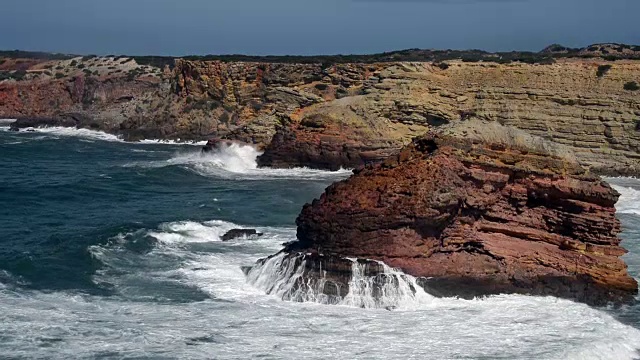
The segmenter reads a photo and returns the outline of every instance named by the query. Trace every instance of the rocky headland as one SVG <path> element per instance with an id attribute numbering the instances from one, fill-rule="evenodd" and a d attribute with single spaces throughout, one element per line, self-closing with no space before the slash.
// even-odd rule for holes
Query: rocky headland
<path id="1" fill-rule="evenodd" d="M 289 294 L 309 291 L 335 298 L 344 298 L 351 290 L 353 258 L 357 258 L 368 277 L 374 277 L 372 294 L 380 293 L 385 283 L 385 268 L 377 260 L 418 278 L 417 283 L 432 295 L 470 297 L 503 293 L 550 295 L 598 305 L 631 301 L 638 291 L 638 284 L 628 273 L 621 256 L 626 252 L 620 245 L 620 224 L 614 215 L 618 193 L 599 178 L 589 174 L 576 160 L 570 149 L 528 134 L 524 131 L 490 122 L 469 121 L 461 125 L 415 138 L 409 145 L 383 162 L 355 170 L 352 178 L 331 185 L 320 198 L 305 206 L 297 219 L 298 241 L 289 245 L 271 266 L 282 266 L 279 272 L 292 274 L 295 281 L 288 290 Z M 259 260 L 257 272 L 271 259 Z"/>
<path id="2" fill-rule="evenodd" d="M 537 53 L 508 53 L 494 54 L 476 51 L 452 51 L 410 50 L 376 55 L 320 57 L 237 57 L 171 58 L 115 56 L 99 57 L 6 52 L 0 53 L 0 118 L 19 118 L 13 128 L 57 125 L 90 128 L 120 135 L 130 141 L 146 138 L 197 140 L 222 138 L 255 144 L 265 152 L 258 162 L 263 166 L 285 167 L 302 166 L 333 169 L 380 161 L 409 143 L 414 137 L 448 124 L 467 119 L 482 119 L 516 127 L 572 148 L 582 166 L 595 173 L 636 175 L 640 172 L 639 127 L 640 112 L 639 93 L 632 85 L 640 82 L 640 47 L 614 44 L 601 44 L 579 49 L 570 49 L 555 45 Z"/>

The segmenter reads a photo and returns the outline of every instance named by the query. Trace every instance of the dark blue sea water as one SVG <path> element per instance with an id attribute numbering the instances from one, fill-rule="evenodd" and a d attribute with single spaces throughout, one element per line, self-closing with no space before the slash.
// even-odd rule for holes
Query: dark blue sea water
<path id="1" fill-rule="evenodd" d="M 318 196 L 329 183 L 348 176 L 348 170 L 334 173 L 304 169 L 281 170 L 256 168 L 254 148 L 235 146 L 217 154 L 202 156 L 198 146 L 154 143 L 127 144 L 107 134 L 67 129 L 50 129 L 16 133 L 0 128 L 0 359 L 9 358 L 150 358 L 288 359 L 337 357 L 341 358 L 532 359 L 640 359 L 640 310 L 638 306 L 602 310 L 569 301 L 550 298 L 504 295 L 480 300 L 437 299 L 426 295 L 399 299 L 397 311 L 281 301 L 247 282 L 240 268 L 279 250 L 282 243 L 295 239 L 295 219 L 303 204 Z M 622 195 L 618 205 L 630 272 L 640 278 L 640 190 L 640 180 L 611 178 Z M 266 235 L 259 238 L 222 242 L 219 237 L 231 228 L 254 228 Z"/>

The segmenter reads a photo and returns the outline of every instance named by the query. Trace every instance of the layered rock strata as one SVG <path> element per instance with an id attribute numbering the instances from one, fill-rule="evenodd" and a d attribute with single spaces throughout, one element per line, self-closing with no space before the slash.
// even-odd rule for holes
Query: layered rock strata
<path id="1" fill-rule="evenodd" d="M 637 92 L 625 90 L 623 84 L 640 78 L 640 63 L 633 61 L 616 62 L 602 75 L 598 77 L 598 68 L 603 64 L 599 61 L 567 59 L 552 65 L 505 64 L 450 62 L 446 69 L 427 63 L 411 63 L 389 64 L 378 72 L 367 82 L 359 95 L 307 107 L 298 112 L 292 120 L 281 127 L 261 160 L 265 166 L 297 166 L 307 164 L 309 160 L 320 156 L 327 161 L 319 162 L 319 166 L 329 168 L 351 167 L 400 149 L 414 137 L 441 126 L 475 118 L 516 127 L 571 148 L 583 166 L 601 174 L 618 175 L 632 175 L 640 172 L 640 126 L 640 98 Z"/>
<path id="2" fill-rule="evenodd" d="M 470 122 L 467 127 L 467 138 L 433 133 L 417 138 L 400 152 L 381 163 L 356 170 L 350 179 L 331 185 L 320 198 L 305 206 L 297 220 L 299 240 L 285 249 L 293 256 L 316 254 L 323 259 L 324 266 L 308 264 L 313 258 L 306 257 L 307 267 L 323 269 L 332 281 L 345 285 L 342 265 L 333 270 L 327 258 L 341 259 L 347 257 L 378 260 L 421 279 L 420 284 L 433 295 L 470 297 L 498 293 L 514 293 L 557 296 L 595 304 L 630 301 L 637 292 L 637 283 L 627 272 L 625 263 L 620 258 L 626 251 L 619 245 L 620 222 L 616 219 L 614 206 L 619 196 L 610 186 L 598 178 L 586 173 L 565 148 L 517 130 L 494 125 Z"/>

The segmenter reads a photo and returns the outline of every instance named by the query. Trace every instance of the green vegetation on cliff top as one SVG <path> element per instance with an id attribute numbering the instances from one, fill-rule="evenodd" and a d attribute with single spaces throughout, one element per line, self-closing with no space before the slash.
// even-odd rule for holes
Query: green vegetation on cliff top
<path id="1" fill-rule="evenodd" d="M 569 48 L 555 43 L 539 52 L 519 51 L 493 53 L 480 50 L 445 50 L 411 49 L 374 54 L 356 55 L 315 55 L 311 56 L 291 55 L 274 56 L 230 55 L 195 55 L 178 57 L 166 56 L 130 56 L 140 65 L 148 65 L 162 68 L 166 66 L 173 67 L 176 59 L 182 59 L 200 61 L 248 62 L 319 64 L 329 66 L 333 64 L 348 63 L 405 62 L 439 62 L 449 60 L 461 59 L 467 62 L 489 61 L 502 63 L 517 62 L 547 64 L 552 63 L 559 58 L 601 58 L 612 61 L 624 59 L 640 59 L 640 46 L 636 46 L 621 44 L 603 44 L 591 45 L 585 48 Z M 0 51 L 0 58 L 26 58 L 44 60 L 62 60 L 74 58 L 79 55 L 12 50 L 14 51 Z M 84 58 L 91 58 L 96 55 L 89 55 Z"/>

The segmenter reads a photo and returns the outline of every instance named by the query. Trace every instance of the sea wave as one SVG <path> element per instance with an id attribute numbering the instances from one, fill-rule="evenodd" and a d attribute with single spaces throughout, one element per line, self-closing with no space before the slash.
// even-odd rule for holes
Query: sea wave
<path id="1" fill-rule="evenodd" d="M 347 306 L 368 309 L 418 309 L 432 306 L 434 301 L 435 297 L 426 293 L 417 283 L 417 279 L 379 261 L 384 272 L 378 276 L 367 276 L 366 265 L 360 263 L 353 259 L 351 278 L 348 285 L 348 293 L 343 297 L 336 295 L 327 295 L 324 290 L 330 279 L 320 278 L 316 281 L 305 278 L 306 265 L 305 260 L 289 257 L 284 253 L 280 253 L 253 267 L 247 274 L 248 282 L 269 294 L 274 295 L 283 300 Z"/>
<path id="2" fill-rule="evenodd" d="M 152 286 L 142 285 L 172 282 L 176 286 L 198 289 L 208 297 L 230 299 L 242 295 L 259 296 L 261 292 L 247 284 L 240 265 L 251 265 L 256 258 L 279 250 L 282 243 L 295 239 L 295 229 L 284 227 L 251 227 L 263 235 L 226 241 L 221 241 L 222 235 L 232 229 L 243 229 L 248 227 L 242 225 L 220 220 L 213 220 L 204 222 L 186 221 L 170 222 L 159 225 L 157 229 L 145 229 L 116 235 L 106 245 L 92 245 L 87 249 L 90 255 L 105 266 L 94 275 L 94 281 L 97 285 L 110 284 L 119 293 L 128 297 L 136 298 L 146 294 Z M 135 288 L 128 285 L 132 283 L 139 284 Z M 132 264 L 136 264 L 135 271 L 131 271 Z"/>
<path id="3" fill-rule="evenodd" d="M 621 213 L 632 214 L 640 215 L 640 191 L 636 189 L 629 187 L 620 186 L 612 185 L 621 195 L 616 205 L 617 211 Z"/>
<path id="4" fill-rule="evenodd" d="M 640 180 L 633 178 L 604 178 L 620 195 L 619 199 L 615 206 L 618 213 L 640 215 Z"/>
<path id="5" fill-rule="evenodd" d="M 37 128 L 29 128 L 23 129 L 17 134 L 28 133 L 34 133 L 43 134 L 49 137 L 55 138 L 66 137 L 79 137 L 84 139 L 127 143 L 134 144 L 156 144 L 179 145 L 192 145 L 203 146 L 207 141 L 200 141 L 196 142 L 192 141 L 168 140 L 158 139 L 146 139 L 135 142 L 127 142 L 119 136 L 100 131 L 81 128 L 65 127 L 39 127 Z M 8 130 L 8 126 L 4 129 Z"/>
<path id="6" fill-rule="evenodd" d="M 181 166 L 203 176 L 227 179 L 256 180 L 272 178 L 287 179 L 338 179 L 348 177 L 353 171 L 346 169 L 341 169 L 337 171 L 329 171 L 306 168 L 279 169 L 258 167 L 257 159 L 262 153 L 253 146 L 240 144 L 223 145 L 220 149 L 205 153 L 199 152 L 181 152 L 166 160 L 138 162 L 126 163 L 124 167 L 158 168 L 172 166 Z"/>

